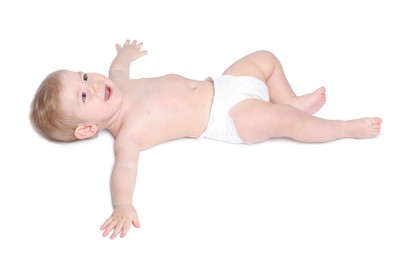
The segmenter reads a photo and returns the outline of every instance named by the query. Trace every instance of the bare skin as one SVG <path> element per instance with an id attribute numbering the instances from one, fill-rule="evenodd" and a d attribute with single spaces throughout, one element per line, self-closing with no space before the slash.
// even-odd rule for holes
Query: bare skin
<path id="1" fill-rule="evenodd" d="M 270 98 L 270 102 L 265 102 L 255 99 L 245 100 L 231 109 L 230 115 L 233 119 L 239 135 L 246 143 L 254 143 L 261 142 L 273 137 L 289 137 L 295 140 L 306 142 L 326 142 L 342 138 L 369 138 L 377 136 L 380 132 L 380 128 L 382 120 L 376 117 L 355 119 L 346 121 L 342 120 L 329 120 L 311 116 L 320 109 L 325 103 L 326 99 L 325 88 L 321 87 L 311 93 L 300 96 L 296 96 L 289 84 L 285 76 L 281 65 L 277 58 L 271 53 L 264 51 L 260 51 L 251 54 L 239 60 L 229 67 L 223 74 L 226 75 L 246 75 L 256 77 L 267 83 Z"/>
<path id="2" fill-rule="evenodd" d="M 300 96 L 295 98 L 293 102 L 289 103 L 291 105 L 307 113 L 312 114 L 313 114 L 320 110 L 320 109 L 326 102 L 326 91 L 325 87 L 321 87 L 311 93 Z"/>
<path id="3" fill-rule="evenodd" d="M 115 161 L 111 178 L 111 191 L 114 211 L 101 227 L 104 236 L 108 236 L 112 239 L 118 236 L 124 237 L 132 226 L 140 227 L 138 216 L 132 204 L 132 197 L 135 187 L 140 152 L 165 141 L 186 137 L 197 138 L 206 130 L 214 92 L 213 82 L 206 80 L 202 81 L 189 79 L 175 74 L 152 78 L 129 79 L 130 63 L 145 55 L 146 51 L 141 50 L 142 44 L 135 41 L 126 41 L 124 46 L 117 45 L 118 54 L 111 65 L 108 78 L 99 74 L 65 71 L 63 82 L 65 86 L 62 107 L 81 120 L 75 131 L 77 138 L 82 139 L 93 137 L 98 131 L 107 130 L 115 137 Z M 351 120 L 326 120 L 312 115 L 324 105 L 326 98 L 325 88 L 321 87 L 309 94 L 298 96 L 293 91 L 284 74 L 281 64 L 275 56 L 267 51 L 258 51 L 242 58 L 227 68 L 223 75 L 252 76 L 266 82 L 270 98 L 269 102 L 253 99 L 243 101 L 233 107 L 228 114 L 232 117 L 241 139 L 246 143 L 257 143 L 276 137 L 287 137 L 304 142 L 325 142 L 343 138 L 368 138 L 377 136 L 380 132 L 381 119 L 376 117 Z"/>

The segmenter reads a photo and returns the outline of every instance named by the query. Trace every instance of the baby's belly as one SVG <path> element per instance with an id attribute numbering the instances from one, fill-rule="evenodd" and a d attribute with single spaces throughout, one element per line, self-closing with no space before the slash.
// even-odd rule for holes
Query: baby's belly
<path id="1" fill-rule="evenodd" d="M 205 130 L 208 123 L 211 105 L 213 97 L 213 85 L 210 81 L 208 85 L 192 88 L 183 89 L 182 91 L 178 92 L 165 94 L 161 99 L 153 101 L 151 106 L 147 110 L 147 125 L 144 130 L 145 139 L 149 141 L 151 146 L 171 140 L 182 138 L 198 138 Z"/>

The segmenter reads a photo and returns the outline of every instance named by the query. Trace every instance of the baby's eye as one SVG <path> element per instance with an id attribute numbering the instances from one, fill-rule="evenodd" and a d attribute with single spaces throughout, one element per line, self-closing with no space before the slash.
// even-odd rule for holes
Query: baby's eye
<path id="1" fill-rule="evenodd" d="M 83 80 L 86 81 L 88 80 L 88 75 L 86 74 L 83 75 Z"/>
<path id="2" fill-rule="evenodd" d="M 85 103 L 87 95 L 86 92 L 83 92 L 82 95 L 82 99 L 83 103 Z"/>

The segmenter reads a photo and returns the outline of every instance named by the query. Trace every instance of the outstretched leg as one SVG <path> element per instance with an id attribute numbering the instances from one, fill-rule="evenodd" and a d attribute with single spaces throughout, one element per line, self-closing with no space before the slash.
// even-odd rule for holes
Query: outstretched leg
<path id="1" fill-rule="evenodd" d="M 297 96 L 292 89 L 286 77 L 281 64 L 277 57 L 270 52 L 266 51 L 258 51 L 241 58 L 224 71 L 223 75 L 246 76 L 251 76 L 256 77 L 266 83 L 269 92 L 270 102 L 277 104 L 287 104 L 297 108 L 307 113 L 312 114 L 316 112 L 325 104 L 326 98 L 325 88 L 321 87 L 313 92 L 302 96 Z"/>
<path id="2" fill-rule="evenodd" d="M 370 138 L 379 135 L 382 120 L 380 118 L 372 117 L 363 118 L 351 120 L 328 120 L 313 116 L 290 105 L 284 104 L 274 104 L 254 99 L 249 99 L 238 104 L 231 109 L 230 113 L 241 139 L 247 143 L 256 143 L 261 142 L 273 137 L 286 137 L 303 142 L 326 142 L 343 138 Z"/>

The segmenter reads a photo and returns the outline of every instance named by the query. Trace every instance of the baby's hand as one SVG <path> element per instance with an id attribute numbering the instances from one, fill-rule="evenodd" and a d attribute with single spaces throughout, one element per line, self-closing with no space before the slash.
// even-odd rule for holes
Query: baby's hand
<path id="1" fill-rule="evenodd" d="M 141 50 L 141 48 L 143 44 L 142 42 L 137 43 L 136 39 L 131 42 L 130 40 L 126 40 L 126 41 L 122 47 L 120 44 L 116 44 L 116 48 L 118 53 L 118 55 L 123 55 L 129 57 L 131 61 L 133 61 L 147 54 L 147 51 L 145 50 Z"/>
<path id="2" fill-rule="evenodd" d="M 114 239 L 119 233 L 121 238 L 125 237 L 130 228 L 132 223 L 138 229 L 140 226 L 139 220 L 136 211 L 133 206 L 128 204 L 116 206 L 112 214 L 99 229 L 104 230 L 103 235 L 105 237 L 107 237 L 109 233 L 113 230 L 113 232 L 110 237 L 110 239 Z"/>

